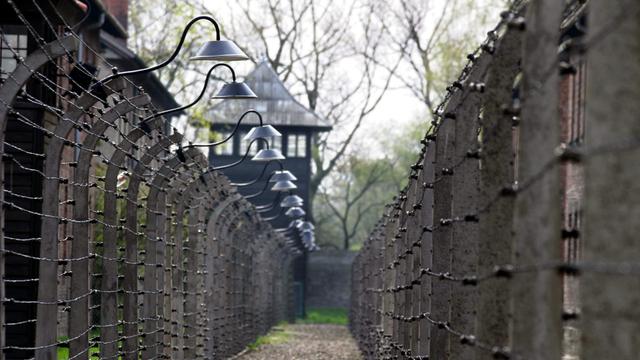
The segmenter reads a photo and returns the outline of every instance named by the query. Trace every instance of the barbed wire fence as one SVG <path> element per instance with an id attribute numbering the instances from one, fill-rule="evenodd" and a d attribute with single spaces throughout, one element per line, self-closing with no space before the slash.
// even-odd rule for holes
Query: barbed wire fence
<path id="1" fill-rule="evenodd" d="M 1 28 L 3 57 L 15 58 L 16 70 L 4 75 L 0 93 L 2 203 L 0 245 L 0 325 L 0 358 L 138 359 L 167 358 L 173 359 L 224 358 L 238 352 L 273 325 L 291 316 L 291 261 L 299 254 L 286 239 L 260 218 L 254 206 L 237 193 L 225 176 L 209 170 L 207 158 L 196 148 L 182 149 L 183 135 L 167 129 L 167 119 L 158 116 L 142 121 L 158 112 L 145 90 L 122 76 L 106 83 L 98 92 L 91 88 L 98 76 L 76 60 L 80 47 L 108 67 L 108 62 L 78 35 L 52 2 L 6 0 L 21 25 L 25 26 L 30 43 L 37 48 L 25 55 Z"/>
<path id="2" fill-rule="evenodd" d="M 638 99 L 640 95 L 639 25 L 640 3 L 631 1 L 572 1 L 515 1 L 478 49 L 469 56 L 469 63 L 449 89 L 424 140 L 419 159 L 411 168 L 408 185 L 388 207 L 356 259 L 353 267 L 351 325 L 365 359 L 634 359 L 640 351 L 637 339 L 640 266 L 638 241 L 640 206 L 639 188 L 640 128 Z M 588 29 L 583 27 L 588 4 Z"/>

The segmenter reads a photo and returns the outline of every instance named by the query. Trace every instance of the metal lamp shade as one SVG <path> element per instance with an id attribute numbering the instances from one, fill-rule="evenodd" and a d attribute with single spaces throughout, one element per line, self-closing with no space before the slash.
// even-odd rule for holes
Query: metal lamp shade
<path id="1" fill-rule="evenodd" d="M 232 82 L 224 85 L 217 95 L 213 96 L 213 99 L 252 99 L 257 98 L 257 95 L 252 91 L 250 87 L 243 82 Z"/>
<path id="2" fill-rule="evenodd" d="M 216 41 L 207 41 L 198 51 L 195 56 L 192 57 L 191 60 L 202 60 L 225 61 L 237 61 L 248 60 L 249 58 L 234 42 L 227 40 L 218 40 Z"/>
<path id="3" fill-rule="evenodd" d="M 301 232 L 301 236 L 304 238 L 306 236 L 308 237 L 309 236 L 313 237 L 314 235 L 314 231 L 312 230 L 304 230 L 302 231 Z"/>
<path id="4" fill-rule="evenodd" d="M 289 181 L 280 181 L 275 183 L 275 184 L 271 189 L 271 191 L 278 192 L 284 192 L 296 189 L 297 187 L 293 182 Z"/>
<path id="5" fill-rule="evenodd" d="M 313 245 L 315 241 L 315 237 L 314 233 L 310 230 L 307 230 L 302 232 L 301 237 L 302 241 L 305 246 L 305 247 L 309 248 Z"/>
<path id="6" fill-rule="evenodd" d="M 282 170 L 284 171 L 275 171 L 273 175 L 271 177 L 270 182 L 289 181 L 296 181 L 298 180 L 291 172 L 287 170 Z"/>
<path id="7" fill-rule="evenodd" d="M 288 228 L 291 229 L 297 229 L 300 223 L 302 223 L 302 221 L 303 220 L 297 219 L 290 221 Z"/>
<path id="8" fill-rule="evenodd" d="M 302 206 L 304 202 L 303 199 L 296 195 L 289 195 L 284 198 L 281 203 L 280 206 L 284 208 L 295 207 L 295 206 L 300 207 Z"/>
<path id="9" fill-rule="evenodd" d="M 258 139 L 268 139 L 274 137 L 282 137 L 281 133 L 276 130 L 275 128 L 270 125 L 266 125 L 262 126 L 257 126 L 252 128 L 242 140 L 251 141 Z"/>
<path id="10" fill-rule="evenodd" d="M 302 242 L 307 249 L 312 245 L 312 241 L 313 237 L 311 234 L 303 234 L 302 238 Z"/>
<path id="11" fill-rule="evenodd" d="M 299 223 L 299 228 L 301 231 L 314 230 L 315 228 L 316 227 L 312 223 L 308 221 L 304 221 L 304 222 Z"/>
<path id="12" fill-rule="evenodd" d="M 298 207 L 293 207 L 286 211 L 285 215 L 291 218 L 300 218 L 305 216 L 306 214 L 304 210 L 302 208 Z"/>
<path id="13" fill-rule="evenodd" d="M 261 149 L 252 159 L 252 161 L 262 162 L 266 162 L 276 160 L 284 160 L 285 158 L 284 156 L 279 150 L 275 149 Z"/>

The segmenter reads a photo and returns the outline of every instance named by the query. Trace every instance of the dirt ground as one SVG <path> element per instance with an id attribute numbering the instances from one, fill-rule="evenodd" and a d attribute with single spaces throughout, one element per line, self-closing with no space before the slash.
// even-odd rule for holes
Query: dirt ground
<path id="1" fill-rule="evenodd" d="M 285 332 L 280 336 L 275 335 L 280 339 L 260 346 L 255 350 L 249 351 L 235 358 L 239 360 L 362 360 L 362 358 L 356 344 L 346 326 L 336 325 L 312 325 L 296 324 L 287 326 L 274 330 Z"/>

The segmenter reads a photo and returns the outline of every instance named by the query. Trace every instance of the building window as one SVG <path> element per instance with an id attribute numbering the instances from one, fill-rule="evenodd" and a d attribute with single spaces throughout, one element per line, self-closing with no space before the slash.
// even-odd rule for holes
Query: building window
<path id="1" fill-rule="evenodd" d="M 306 157 L 306 143 L 307 141 L 306 134 L 289 134 L 287 140 L 288 144 L 287 151 L 287 155 L 290 157 L 297 157 L 301 158 Z"/>
<path id="2" fill-rule="evenodd" d="M 26 58 L 28 54 L 28 38 L 26 28 L 22 26 L 7 26 L 2 28 L 2 32 L 0 44 L 1 53 L 0 66 L 0 78 L 5 79 L 16 69 L 18 63 L 15 57 L 17 55 L 21 57 Z"/>
<path id="3" fill-rule="evenodd" d="M 264 102 L 258 102 L 254 104 L 255 106 L 255 110 L 257 110 L 259 112 L 267 112 L 267 110 L 268 108 L 266 103 Z"/>
<path id="4" fill-rule="evenodd" d="M 233 145 L 234 141 L 233 137 L 224 143 L 215 147 L 215 151 L 216 155 L 233 155 Z M 221 141 L 228 138 L 231 134 L 230 132 L 221 132 L 220 135 L 220 140 L 218 141 Z"/>
<path id="5" fill-rule="evenodd" d="M 244 138 L 247 134 L 247 132 L 241 132 L 240 135 L 240 139 L 239 154 L 240 156 L 244 156 L 247 151 L 248 147 L 251 143 L 252 142 L 244 140 Z M 256 154 L 261 142 L 260 140 L 256 140 L 258 141 L 254 141 L 249 150 L 248 156 L 249 155 L 254 155 Z"/>
<path id="6" fill-rule="evenodd" d="M 282 151 L 282 137 L 272 137 L 268 139 L 269 145 L 271 149 L 277 149 Z"/>

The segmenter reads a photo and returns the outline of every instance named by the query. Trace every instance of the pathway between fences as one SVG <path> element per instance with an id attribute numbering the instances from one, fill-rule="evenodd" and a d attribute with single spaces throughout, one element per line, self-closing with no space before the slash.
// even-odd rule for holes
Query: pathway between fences
<path id="1" fill-rule="evenodd" d="M 264 343 L 239 355 L 235 360 L 256 360 L 279 359 L 300 360 L 304 359 L 327 360 L 357 360 L 362 359 L 356 343 L 350 334 L 348 328 L 342 325 L 322 324 L 297 324 L 274 327 L 269 335 L 265 337 Z"/>

